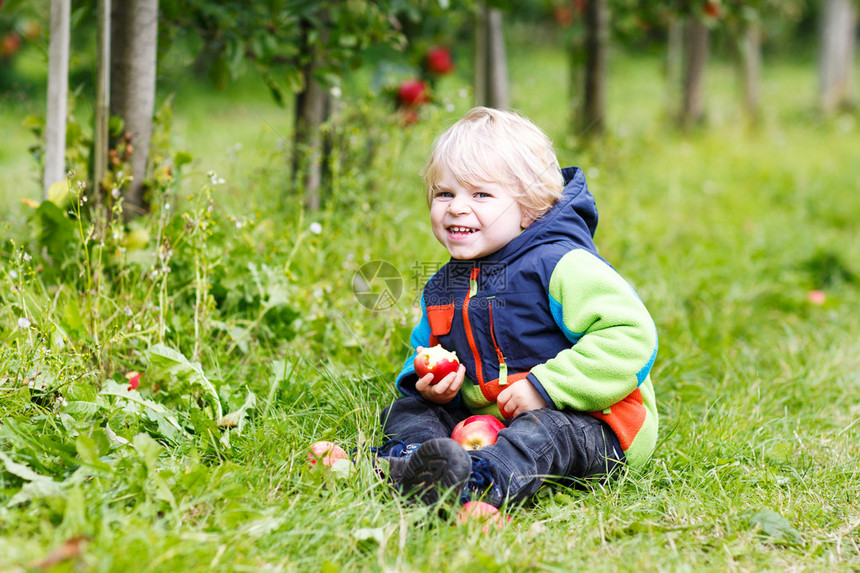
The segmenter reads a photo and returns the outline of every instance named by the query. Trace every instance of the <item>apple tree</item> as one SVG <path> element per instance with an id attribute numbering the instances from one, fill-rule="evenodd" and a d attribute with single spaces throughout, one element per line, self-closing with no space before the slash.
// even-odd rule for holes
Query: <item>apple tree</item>
<path id="1" fill-rule="evenodd" d="M 196 52 L 195 70 L 208 75 L 215 87 L 223 87 L 233 78 L 250 70 L 259 74 L 279 104 L 292 104 L 295 115 L 292 149 L 293 177 L 310 210 L 319 208 L 325 175 L 326 155 L 326 126 L 331 113 L 330 90 L 338 85 L 345 71 L 361 65 L 364 50 L 375 45 L 403 45 L 403 35 L 397 28 L 396 14 L 409 4 L 401 0 L 359 0 L 341 1 L 272 0 L 261 2 L 246 0 L 221 1 L 207 0 L 162 0 L 163 16 L 166 27 L 162 37 L 167 44 L 182 42 Z"/>

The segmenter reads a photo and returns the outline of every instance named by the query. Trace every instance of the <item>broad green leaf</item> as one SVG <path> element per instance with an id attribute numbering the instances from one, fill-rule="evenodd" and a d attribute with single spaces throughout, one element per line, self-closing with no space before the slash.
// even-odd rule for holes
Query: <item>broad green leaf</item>
<path id="1" fill-rule="evenodd" d="M 269 383 L 270 387 L 266 401 L 266 410 L 264 415 L 267 415 L 271 406 L 278 389 L 282 383 L 290 378 L 296 366 L 296 365 L 283 360 L 274 360 L 270 365 L 270 370 Z"/>
<path id="2" fill-rule="evenodd" d="M 122 135 L 125 129 L 125 122 L 123 118 L 116 115 L 112 115 L 109 119 L 108 126 L 110 134 L 114 137 L 118 137 Z"/>
<path id="3" fill-rule="evenodd" d="M 781 542 L 791 544 L 798 544 L 801 540 L 801 533 L 793 527 L 788 520 L 783 517 L 778 513 L 769 509 L 764 509 L 750 514 L 747 520 L 750 527 L 759 527 L 762 535 L 772 539 L 777 542 Z"/>
<path id="4" fill-rule="evenodd" d="M 237 433 L 240 433 L 245 419 L 247 410 L 256 407 L 256 397 L 254 393 L 249 391 L 244 403 L 239 409 L 224 416 L 219 420 L 218 425 L 220 427 L 225 427 L 236 428 Z"/>
<path id="5" fill-rule="evenodd" d="M 80 308 L 76 297 L 70 296 L 66 301 L 63 307 L 63 321 L 65 325 L 69 330 L 76 331 L 82 330 L 84 325 L 81 316 Z"/>
<path id="6" fill-rule="evenodd" d="M 47 199 L 56 206 L 61 209 L 67 208 L 71 204 L 72 198 L 69 188 L 69 183 L 65 180 L 60 180 L 50 185 L 47 192 Z"/>
<path id="7" fill-rule="evenodd" d="M 249 330 L 231 323 L 227 323 L 222 321 L 212 321 L 212 326 L 217 329 L 225 331 L 236 344 L 242 352 L 243 354 L 247 354 L 249 350 L 249 342 L 251 338 Z"/>
<path id="8" fill-rule="evenodd" d="M 28 502 L 35 499 L 56 497 L 61 495 L 65 487 L 63 483 L 55 481 L 49 477 L 40 474 L 32 470 L 28 466 L 16 462 L 10 458 L 4 453 L 0 451 L 0 461 L 2 461 L 7 471 L 28 482 L 9 500 L 8 505 L 10 507 Z"/>
<path id="9" fill-rule="evenodd" d="M 110 427 L 109 422 L 105 427 L 105 433 L 111 443 L 111 449 L 124 445 L 128 445 L 129 441 L 122 437 L 117 435 Z"/>
<path id="10" fill-rule="evenodd" d="M 147 434 L 141 433 L 136 435 L 133 440 L 133 446 L 138 453 L 142 458 L 150 474 L 156 472 L 157 461 L 160 451 L 164 448 Z"/>
<path id="11" fill-rule="evenodd" d="M 63 527 L 68 531 L 73 532 L 86 531 L 87 527 L 86 502 L 84 493 L 79 484 L 76 484 L 67 491 L 65 495 L 65 507 L 63 517 Z"/>
<path id="12" fill-rule="evenodd" d="M 11 507 L 35 500 L 54 498 L 58 498 L 64 496 L 65 487 L 63 483 L 54 481 L 46 477 L 26 483 L 9 501 L 8 504 Z"/>
<path id="13" fill-rule="evenodd" d="M 177 381 L 182 385 L 186 385 L 190 391 L 201 391 L 208 399 L 212 405 L 214 412 L 214 420 L 220 420 L 223 416 L 223 412 L 219 397 L 213 385 L 204 374 L 199 363 L 192 363 L 181 353 L 161 344 L 156 344 L 148 350 L 147 357 L 151 370 L 147 373 L 154 379 L 172 379 Z"/>
<path id="14" fill-rule="evenodd" d="M 176 501 L 174 496 L 167 483 L 160 473 L 157 472 L 151 475 L 151 480 L 155 488 L 155 499 L 169 503 L 172 508 L 176 509 Z"/>
<path id="15" fill-rule="evenodd" d="M 353 465 L 351 460 L 343 458 L 334 461 L 331 466 L 330 469 L 332 477 L 338 480 L 345 480 L 349 478 L 353 469 Z"/>
<path id="16" fill-rule="evenodd" d="M 81 434 L 77 438 L 75 443 L 79 458 L 84 464 L 105 471 L 111 471 L 111 466 L 100 460 L 100 449 L 98 444 L 91 437 Z"/>
<path id="17" fill-rule="evenodd" d="M 102 406 L 98 403 L 82 401 L 70 401 L 63 407 L 63 411 L 79 420 L 90 418 L 102 409 Z"/>
<path id="18" fill-rule="evenodd" d="M 2 461 L 7 471 L 16 476 L 27 481 L 37 481 L 43 479 L 51 479 L 32 470 L 28 466 L 16 462 L 10 458 L 4 453 L 0 451 L 0 461 Z"/>
<path id="19" fill-rule="evenodd" d="M 39 129 L 44 129 L 45 123 L 45 117 L 33 114 L 31 114 L 26 116 L 22 122 L 22 126 L 32 130 Z"/>
<path id="20" fill-rule="evenodd" d="M 137 412 L 142 410 L 147 412 L 149 418 L 158 423 L 160 428 L 164 425 L 166 427 L 172 428 L 171 433 L 176 430 L 175 436 L 181 436 L 185 433 L 184 429 L 180 426 L 175 416 L 159 404 L 150 400 L 142 398 L 139 392 L 135 390 L 128 390 L 128 387 L 117 383 L 111 379 L 107 379 L 100 394 L 119 398 L 127 402 L 132 408 L 132 412 Z"/>
<path id="21" fill-rule="evenodd" d="M 193 161 L 193 157 L 190 153 L 183 151 L 179 151 L 174 154 L 174 159 L 173 159 L 175 167 L 179 168 L 184 165 L 189 164 Z"/>
<path id="22" fill-rule="evenodd" d="M 62 209 L 50 201 L 43 201 L 37 209 L 31 219 L 34 224 L 34 229 L 39 247 L 46 249 L 54 264 L 58 266 L 70 256 L 74 254 L 74 249 L 69 247 L 77 241 L 75 225 L 66 215 Z"/>

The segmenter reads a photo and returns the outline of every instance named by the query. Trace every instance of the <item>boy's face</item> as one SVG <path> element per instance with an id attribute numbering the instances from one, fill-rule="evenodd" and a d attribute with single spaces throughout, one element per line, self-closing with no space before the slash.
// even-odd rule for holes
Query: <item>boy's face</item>
<path id="1" fill-rule="evenodd" d="M 449 169 L 445 167 L 439 180 L 430 207 L 431 226 L 435 236 L 455 259 L 477 259 L 496 252 L 517 236 L 531 221 L 524 213 L 520 205 L 504 186 L 496 183 L 482 183 L 475 187 L 465 187 L 460 184 Z"/>

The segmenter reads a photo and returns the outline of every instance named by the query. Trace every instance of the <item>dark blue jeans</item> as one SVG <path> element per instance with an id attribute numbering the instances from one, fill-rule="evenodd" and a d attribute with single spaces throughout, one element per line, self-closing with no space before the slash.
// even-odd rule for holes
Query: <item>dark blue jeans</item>
<path id="1" fill-rule="evenodd" d="M 517 503 L 531 498 L 544 483 L 555 483 L 568 486 L 574 486 L 606 478 L 624 463 L 625 458 L 617 438 L 612 430 L 603 422 L 582 412 L 553 410 L 547 408 L 523 413 L 508 422 L 507 427 L 499 432 L 497 443 L 468 453 L 473 457 L 491 461 L 493 478 L 499 487 L 498 498 L 486 500 L 498 506 L 506 502 Z M 420 398 L 401 397 L 382 412 L 382 425 L 385 436 L 390 439 L 399 439 L 407 443 L 420 443 L 434 438 L 449 437 L 455 425 L 472 414 L 465 408 L 432 404 Z"/>

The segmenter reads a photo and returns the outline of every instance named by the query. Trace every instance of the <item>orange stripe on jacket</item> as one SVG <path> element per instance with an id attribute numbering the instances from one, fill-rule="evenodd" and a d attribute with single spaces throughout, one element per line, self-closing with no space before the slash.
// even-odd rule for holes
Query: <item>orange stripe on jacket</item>
<path id="1" fill-rule="evenodd" d="M 507 375 L 507 384 L 504 386 L 500 386 L 498 378 L 480 385 L 480 388 L 485 398 L 492 402 L 496 402 L 498 395 L 506 388 L 512 384 L 527 377 L 530 372 L 524 372 Z"/>
<path id="2" fill-rule="evenodd" d="M 615 433 L 623 450 L 627 450 L 643 425 L 646 417 L 646 410 L 644 406 L 641 392 L 638 388 L 622 400 L 611 406 L 609 415 L 602 412 L 589 412 L 589 414 L 607 423 Z"/>

